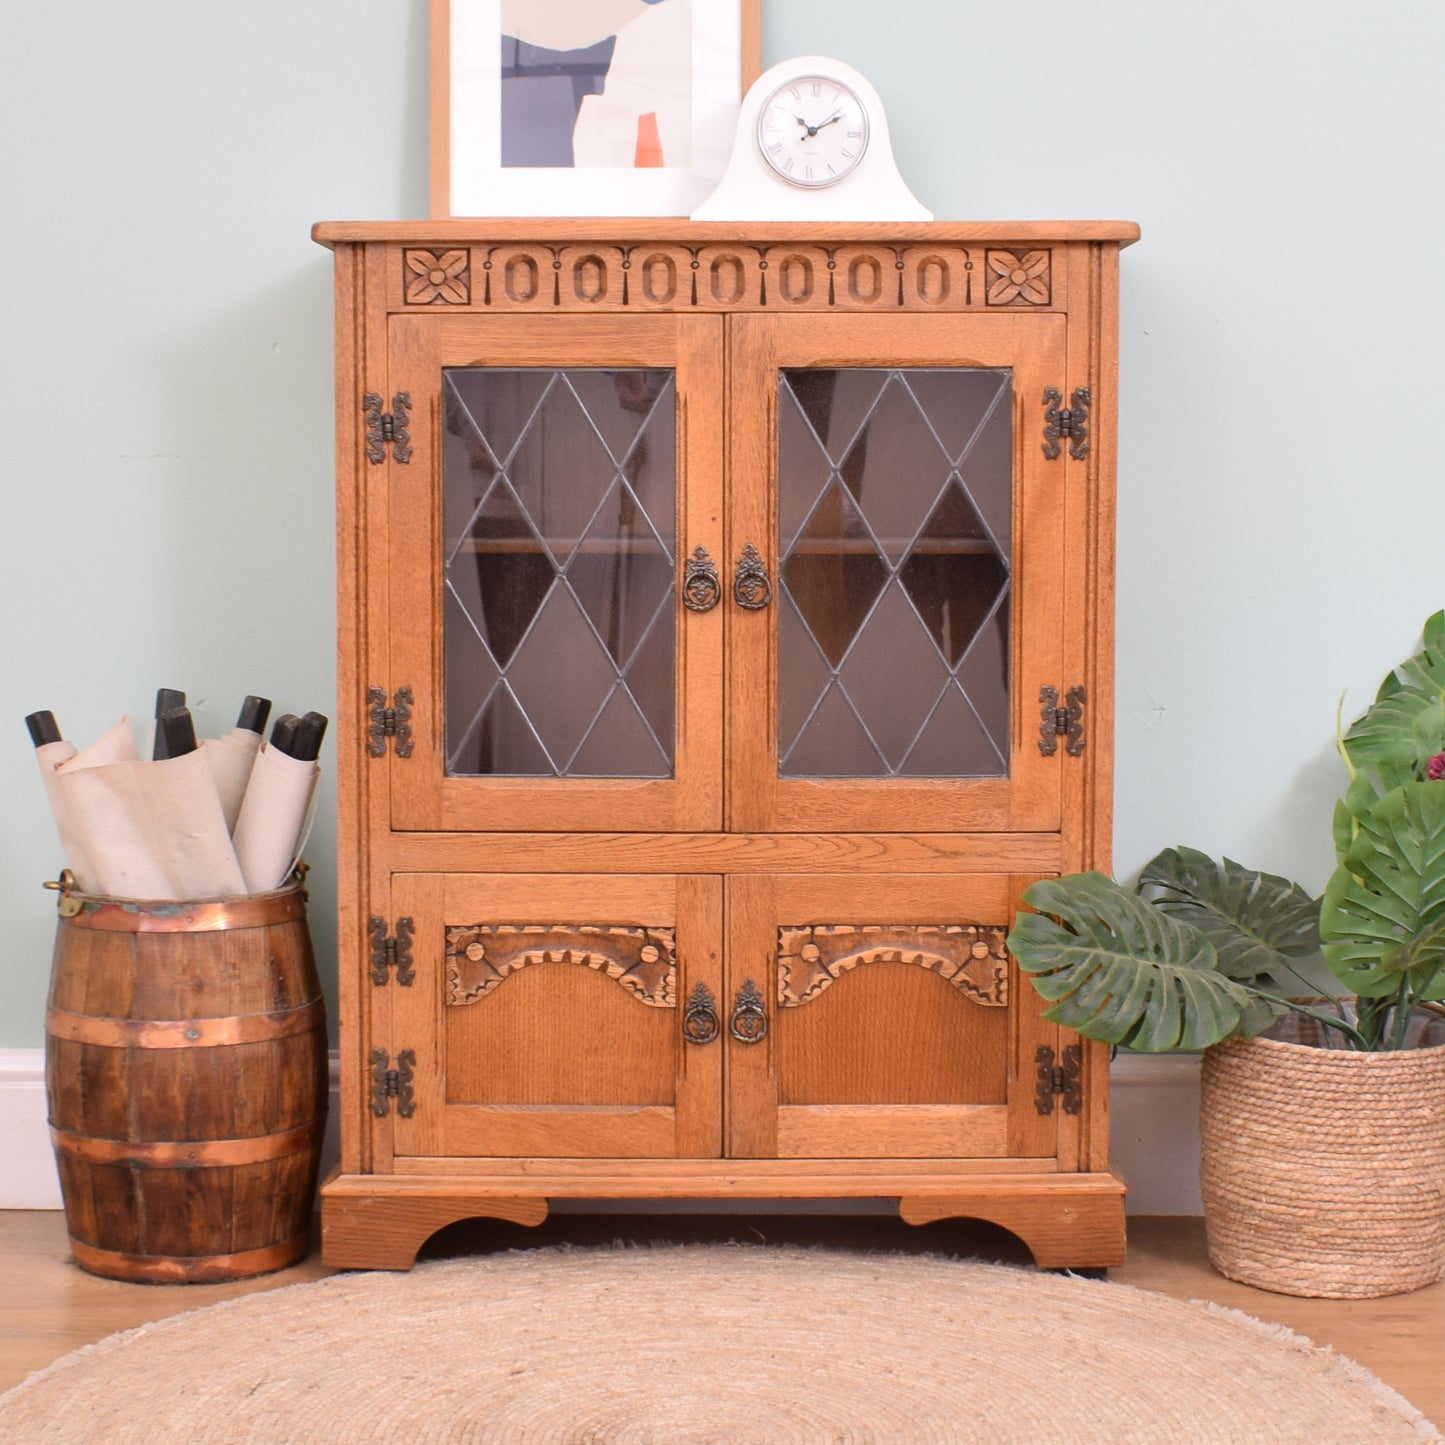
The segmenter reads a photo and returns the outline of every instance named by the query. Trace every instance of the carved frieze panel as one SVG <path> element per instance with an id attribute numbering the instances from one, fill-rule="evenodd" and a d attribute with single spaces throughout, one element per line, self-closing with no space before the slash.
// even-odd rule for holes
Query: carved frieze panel
<path id="1" fill-rule="evenodd" d="M 818 995 L 846 971 L 871 962 L 900 962 L 916 964 L 939 974 L 973 1002 L 986 1007 L 1006 1007 L 1008 1002 L 1008 961 L 1005 927 L 966 925 L 815 925 L 778 928 L 778 1002 L 785 1007 L 798 1007 Z"/>
<path id="2" fill-rule="evenodd" d="M 676 950 L 674 929 L 577 925 L 479 925 L 447 926 L 445 937 L 446 999 L 448 1006 L 468 1005 L 484 997 L 508 976 L 529 965 L 544 962 L 573 963 L 603 972 L 648 1006 L 667 1008 L 676 1007 Z"/>
<path id="3" fill-rule="evenodd" d="M 988 251 L 1007 268 L 998 276 L 980 252 L 957 244 L 714 243 L 691 245 L 673 241 L 649 243 L 583 242 L 513 242 L 403 251 L 403 296 L 406 305 L 462 304 L 493 312 L 592 311 L 810 311 L 967 310 L 987 304 L 1039 304 L 1040 286 L 1047 302 L 1049 252 Z M 1007 279 L 1016 271 L 1027 273 L 1005 300 L 995 300 L 1015 284 Z M 1042 281 L 1036 268 L 1042 256 Z"/>
<path id="4" fill-rule="evenodd" d="M 985 257 L 987 280 L 987 304 L 991 306 L 1049 306 L 1052 299 L 1052 254 L 1048 248 L 1022 251 L 989 249 Z"/>

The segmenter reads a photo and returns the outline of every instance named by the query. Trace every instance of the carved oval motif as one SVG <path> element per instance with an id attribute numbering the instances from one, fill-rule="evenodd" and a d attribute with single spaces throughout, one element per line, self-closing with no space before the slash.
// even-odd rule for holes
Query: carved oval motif
<path id="1" fill-rule="evenodd" d="M 858 304 L 872 304 L 881 297 L 883 285 L 882 268 L 876 256 L 867 255 L 854 258 L 848 266 L 847 281 L 850 298 Z"/>
<path id="2" fill-rule="evenodd" d="M 644 298 L 652 304 L 665 305 L 675 298 L 677 286 L 677 270 L 673 258 L 665 253 L 655 253 L 645 259 L 641 268 L 640 283 Z"/>
<path id="3" fill-rule="evenodd" d="M 608 286 L 608 270 L 605 259 L 594 253 L 582 256 L 574 263 L 573 270 L 574 292 L 579 300 L 588 303 L 597 303 L 605 300 Z"/>
<path id="4" fill-rule="evenodd" d="M 778 290 L 783 299 L 789 303 L 800 304 L 807 302 L 813 294 L 813 263 L 807 256 L 795 253 L 784 258 L 778 269 Z"/>
<path id="5" fill-rule="evenodd" d="M 508 259 L 504 267 L 504 288 L 509 299 L 515 302 L 524 303 L 532 301 L 537 296 L 539 289 L 539 269 L 536 261 L 531 255 L 521 254 Z"/>
<path id="6" fill-rule="evenodd" d="M 738 303 L 743 297 L 746 281 L 746 269 L 740 257 L 731 253 L 726 253 L 713 258 L 710 269 L 710 283 L 713 299 L 724 306 Z"/>
<path id="7" fill-rule="evenodd" d="M 943 257 L 932 255 L 922 258 L 918 264 L 916 274 L 916 288 L 919 299 L 928 304 L 939 305 L 946 301 L 950 288 L 950 270 L 947 262 Z"/>

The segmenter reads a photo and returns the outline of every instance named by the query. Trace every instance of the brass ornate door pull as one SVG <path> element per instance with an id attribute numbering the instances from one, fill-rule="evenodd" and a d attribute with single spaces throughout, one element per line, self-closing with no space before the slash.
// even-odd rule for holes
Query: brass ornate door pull
<path id="1" fill-rule="evenodd" d="M 740 555 L 736 565 L 733 595 L 738 605 L 747 610 L 760 610 L 767 607 L 772 598 L 773 592 L 764 561 L 753 545 L 748 542 Z"/>
<path id="2" fill-rule="evenodd" d="M 712 609 L 721 600 L 721 587 L 716 567 L 705 548 L 699 545 L 690 557 L 685 560 L 682 594 L 684 605 L 690 610 L 704 612 Z"/>
<path id="3" fill-rule="evenodd" d="M 699 981 L 689 994 L 682 1021 L 683 1038 L 689 1043 L 703 1045 L 716 1039 L 720 1031 L 720 1021 L 716 1010 L 714 996 L 705 983 Z"/>
<path id="4" fill-rule="evenodd" d="M 736 996 L 730 1024 L 730 1031 L 733 1037 L 743 1043 L 757 1043 L 766 1037 L 768 1030 L 768 1021 L 762 996 L 753 979 L 749 978 L 743 984 Z"/>

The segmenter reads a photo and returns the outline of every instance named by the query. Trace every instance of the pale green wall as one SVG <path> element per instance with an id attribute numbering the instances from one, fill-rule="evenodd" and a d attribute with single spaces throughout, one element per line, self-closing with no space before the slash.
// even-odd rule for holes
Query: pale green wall
<path id="1" fill-rule="evenodd" d="M 1374 7 L 1290 0 L 1183 7 L 1138 0 L 999 6 L 943 0 L 765 0 L 764 58 L 831 53 L 868 73 L 884 97 L 904 175 L 940 217 L 1136 219 L 1145 239 L 1123 257 L 1119 576 L 1117 864 L 1127 874 L 1162 844 L 1184 841 L 1321 885 L 1329 867 L 1328 816 L 1338 779 L 1330 742 L 1339 692 L 1359 706 L 1445 596 L 1439 494 L 1445 303 L 1437 267 L 1441 231 L 1439 78 L 1445 57 L 1445 11 L 1436 0 L 1388 0 Z M 420 217 L 426 206 L 425 0 L 255 0 L 240 8 L 134 0 L 123 6 L 10 6 L 0 114 L 8 161 L 0 231 L 0 401 L 7 564 L 0 572 L 10 719 L 0 718 L 0 917 L 0 1048 L 40 1045 L 54 903 L 38 886 L 60 866 L 21 717 L 49 706 L 75 738 L 90 739 L 124 709 L 143 714 L 159 684 L 188 688 L 206 725 L 224 726 L 243 692 L 263 691 L 291 710 L 328 706 L 333 686 L 329 257 L 307 239 L 312 220 Z M 313 931 L 333 975 L 330 779 L 313 857 Z"/>

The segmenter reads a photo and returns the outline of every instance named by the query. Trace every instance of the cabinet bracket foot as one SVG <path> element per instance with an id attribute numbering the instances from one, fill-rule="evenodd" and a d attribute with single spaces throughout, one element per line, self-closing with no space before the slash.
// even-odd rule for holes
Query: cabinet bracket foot
<path id="1" fill-rule="evenodd" d="M 525 1226 L 539 1226 L 548 1216 L 548 1201 L 544 1196 L 500 1195 L 473 1193 L 409 1195 L 377 1188 L 377 1179 L 361 1177 L 332 1179 L 322 1190 L 322 1258 L 328 1266 L 345 1269 L 411 1270 L 418 1252 L 432 1234 L 451 1224 L 474 1218 L 494 1218 Z"/>
<path id="2" fill-rule="evenodd" d="M 1044 1187 L 1008 1192 L 997 1190 L 901 1196 L 898 1214 L 908 1224 L 923 1225 L 950 1218 L 971 1218 L 994 1224 L 1014 1234 L 1029 1250 L 1040 1269 L 1099 1269 L 1123 1264 L 1125 1256 L 1124 1189 L 1113 1175 L 1072 1176 L 1067 1187 Z M 1097 1180 L 1096 1188 L 1082 1181 Z"/>

